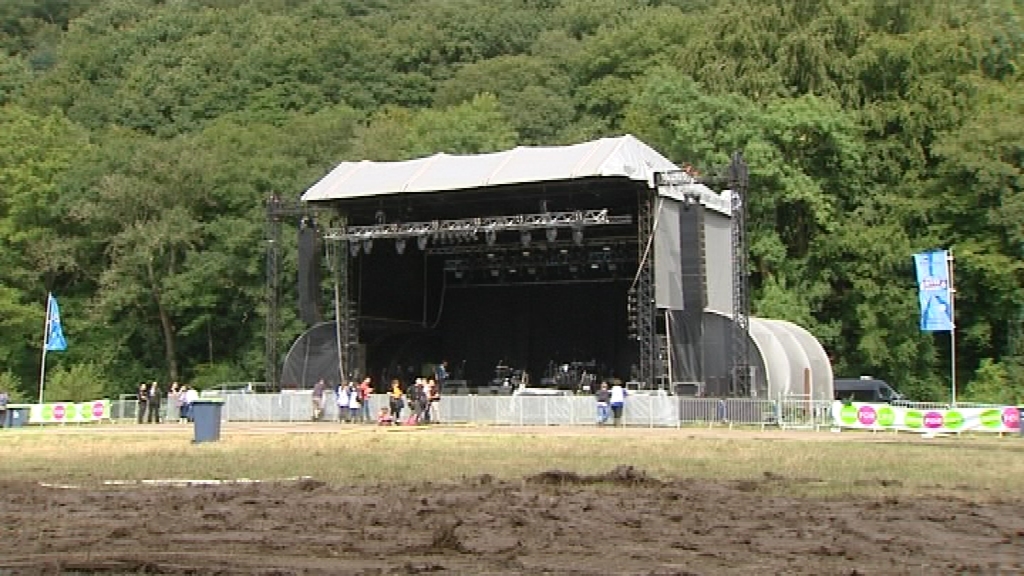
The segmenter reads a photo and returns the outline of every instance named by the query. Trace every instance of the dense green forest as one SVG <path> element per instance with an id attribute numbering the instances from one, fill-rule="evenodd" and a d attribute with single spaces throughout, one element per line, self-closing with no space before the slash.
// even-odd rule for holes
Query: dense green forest
<path id="1" fill-rule="evenodd" d="M 733 150 L 743 150 L 751 167 L 750 230 L 754 314 L 791 320 L 809 328 L 829 350 L 837 375 L 875 374 L 919 400 L 946 398 L 950 375 L 949 335 L 920 334 L 912 253 L 947 246 L 957 257 L 958 382 L 963 399 L 1008 402 L 1024 400 L 1024 180 L 1024 92 L 1021 79 L 1024 6 L 1017 0 L 488 0 L 3 0 L 0 10 L 0 384 L 30 398 L 37 385 L 46 296 L 52 290 L 60 299 L 69 349 L 47 356 L 49 398 L 72 399 L 125 392 L 144 379 L 214 382 L 264 379 L 264 201 L 271 191 L 297 196 L 341 160 L 406 158 L 438 152 L 476 153 L 532 144 L 563 144 L 631 132 L 679 164 L 722 165 Z M 302 329 L 291 305 L 284 312 L 285 339 Z M 294 250 L 285 250 L 287 269 L 294 275 Z"/>

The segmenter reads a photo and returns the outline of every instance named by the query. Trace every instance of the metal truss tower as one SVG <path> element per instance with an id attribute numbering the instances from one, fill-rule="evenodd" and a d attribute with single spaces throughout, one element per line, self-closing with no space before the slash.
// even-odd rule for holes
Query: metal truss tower
<path id="1" fill-rule="evenodd" d="M 657 369 L 656 308 L 654 289 L 654 250 L 650 249 L 653 244 L 654 224 L 656 195 L 654 191 L 645 191 L 640 194 L 638 214 L 638 238 L 639 262 L 635 285 L 636 297 L 635 312 L 639 353 L 638 364 L 639 380 L 644 387 L 652 387 L 656 385 Z"/>
<path id="2" fill-rule="evenodd" d="M 280 386 L 280 335 L 281 327 L 280 310 L 282 294 L 281 275 L 282 225 L 285 220 L 310 214 L 310 209 L 297 200 L 285 200 L 273 192 L 266 202 L 266 221 L 264 235 L 266 246 L 266 276 L 265 299 L 266 312 L 265 333 L 265 379 L 269 390 L 278 390 Z"/>
<path id="3" fill-rule="evenodd" d="M 747 209 L 746 205 L 749 181 L 748 168 L 741 152 L 737 151 L 733 155 L 728 168 L 728 182 L 731 193 L 731 239 L 733 307 L 731 371 L 732 375 L 732 393 L 736 396 L 750 396 L 752 391 L 752 379 L 750 359 L 749 330 L 750 300 L 748 270 L 748 250 L 746 221 Z"/>
<path id="4" fill-rule="evenodd" d="M 341 382 L 355 378 L 356 374 L 359 329 L 358 324 L 358 303 L 352 299 L 350 283 L 351 259 L 350 251 L 357 251 L 361 249 L 361 242 L 354 239 L 348 241 L 331 238 L 327 241 L 335 246 L 334 253 L 331 263 L 334 271 L 336 323 L 336 332 L 339 362 L 339 371 Z M 341 215 L 336 220 L 341 238 L 348 235 L 347 216 Z"/>

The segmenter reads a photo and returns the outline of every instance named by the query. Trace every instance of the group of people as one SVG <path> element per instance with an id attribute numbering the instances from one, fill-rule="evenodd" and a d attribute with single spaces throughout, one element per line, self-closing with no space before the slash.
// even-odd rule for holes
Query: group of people
<path id="1" fill-rule="evenodd" d="M 175 422 L 190 422 L 192 418 L 192 405 L 198 398 L 198 391 L 193 387 L 173 382 L 168 390 L 167 396 L 166 415 L 166 421 Z M 154 381 L 150 383 L 140 383 L 137 393 L 137 421 L 140 425 L 145 422 L 150 423 L 160 423 L 162 418 L 161 407 L 163 396 L 158 382 Z"/>
<path id="2" fill-rule="evenodd" d="M 614 426 L 622 426 L 622 416 L 627 393 L 624 387 L 617 382 L 610 387 L 607 382 L 603 381 L 595 394 L 597 405 L 597 424 L 600 426 L 606 425 L 610 417 Z"/>
<path id="3" fill-rule="evenodd" d="M 388 396 L 388 406 L 382 408 L 378 418 L 378 423 L 384 425 L 405 423 L 410 425 L 436 423 L 440 422 L 441 383 L 435 378 L 417 378 L 407 391 L 402 389 L 400 380 L 393 378 Z M 402 418 L 403 411 L 408 408 L 408 415 L 403 422 Z"/>
<path id="4" fill-rule="evenodd" d="M 387 394 L 388 405 L 380 407 L 375 421 L 380 425 L 418 424 L 436 423 L 440 421 L 440 404 L 442 386 L 447 377 L 446 362 L 438 365 L 433 378 L 417 378 L 406 390 L 398 378 L 393 379 Z M 366 376 L 358 385 L 353 382 L 337 386 L 334 392 L 337 409 L 337 421 L 371 423 L 370 399 L 374 389 L 371 378 Z M 326 413 L 328 384 L 321 378 L 314 386 L 312 392 L 312 421 L 321 421 Z"/>
<path id="5" fill-rule="evenodd" d="M 354 381 L 339 385 L 334 390 L 337 409 L 337 422 L 370 422 L 370 407 L 369 403 L 373 390 L 371 379 L 367 377 L 357 385 Z M 320 379 L 314 386 L 312 392 L 312 421 L 321 421 L 326 413 L 328 385 L 324 379 Z"/>

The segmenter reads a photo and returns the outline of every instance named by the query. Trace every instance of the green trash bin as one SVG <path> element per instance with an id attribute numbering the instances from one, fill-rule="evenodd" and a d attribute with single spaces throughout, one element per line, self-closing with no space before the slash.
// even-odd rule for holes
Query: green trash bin
<path id="1" fill-rule="evenodd" d="M 18 428 L 28 424 L 29 417 L 30 405 L 24 404 L 7 404 L 3 426 L 7 428 Z"/>
<path id="2" fill-rule="evenodd" d="M 195 400 L 190 407 L 194 425 L 194 443 L 211 442 L 219 441 L 220 437 L 222 411 L 224 400 L 217 398 L 205 398 Z"/>

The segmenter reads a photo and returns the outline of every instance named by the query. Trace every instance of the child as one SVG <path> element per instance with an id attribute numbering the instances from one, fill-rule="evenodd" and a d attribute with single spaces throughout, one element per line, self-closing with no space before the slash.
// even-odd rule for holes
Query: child
<path id="1" fill-rule="evenodd" d="M 383 426 L 391 426 L 393 423 L 393 419 L 391 415 L 388 407 L 381 407 L 378 416 L 377 421 L 378 425 Z"/>

